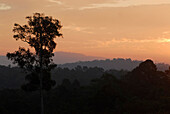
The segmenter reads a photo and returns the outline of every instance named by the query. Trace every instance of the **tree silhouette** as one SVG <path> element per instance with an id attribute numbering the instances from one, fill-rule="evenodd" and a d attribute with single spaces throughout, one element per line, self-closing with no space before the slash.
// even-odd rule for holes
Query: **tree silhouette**
<path id="1" fill-rule="evenodd" d="M 18 24 L 14 24 L 14 27 L 13 32 L 16 33 L 13 37 L 14 39 L 23 41 L 24 42 L 28 43 L 30 47 L 34 49 L 35 51 L 34 53 L 30 52 L 30 49 L 26 49 L 22 47 L 19 47 L 19 50 L 14 52 L 15 53 L 7 53 L 7 57 L 12 60 L 14 64 L 18 64 L 18 66 L 24 69 L 28 74 L 25 79 L 29 82 L 21 87 L 24 88 L 22 89 L 29 91 L 33 91 L 39 89 L 40 89 L 41 99 L 41 109 L 42 107 L 41 113 L 43 114 L 43 89 L 48 90 L 53 86 L 55 85 L 55 81 L 51 80 L 50 77 L 50 71 L 57 66 L 52 62 L 52 58 L 54 55 L 53 50 L 54 50 L 56 46 L 56 42 L 53 40 L 57 37 L 59 37 L 63 35 L 59 32 L 62 27 L 59 20 L 53 18 L 49 16 L 45 16 L 44 14 L 38 13 L 34 13 L 33 16 L 27 16 L 26 19 L 28 20 L 28 24 L 22 26 Z"/>
<path id="2" fill-rule="evenodd" d="M 167 86 L 169 89 L 169 82 L 170 82 L 169 78 L 166 74 L 165 72 L 159 71 L 158 71 L 156 66 L 153 62 L 152 60 L 147 60 L 143 62 L 137 67 L 126 75 L 125 74 L 123 81 L 128 85 L 125 87 L 131 88 L 131 90 L 127 90 L 136 96 L 140 96 L 138 97 L 143 98 L 155 99 L 155 97 L 159 97 L 163 92 L 164 90 L 164 93 L 168 93 L 167 88 L 166 90 Z M 160 91 L 162 92 L 157 92 L 157 91 L 161 90 Z M 157 93 L 157 95 L 156 96 L 156 91 Z"/>

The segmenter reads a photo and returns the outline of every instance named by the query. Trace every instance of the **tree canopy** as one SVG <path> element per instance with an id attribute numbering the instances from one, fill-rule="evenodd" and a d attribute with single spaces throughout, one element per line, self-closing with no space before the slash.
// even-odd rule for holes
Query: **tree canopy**
<path id="1" fill-rule="evenodd" d="M 35 52 L 31 52 L 30 49 L 26 49 L 23 47 L 19 47 L 19 50 L 14 52 L 15 53 L 7 53 L 7 57 L 12 60 L 14 64 L 16 64 L 27 71 L 28 74 L 25 79 L 30 82 L 23 86 L 24 89 L 29 90 L 37 90 L 39 86 L 40 81 L 37 74 L 40 73 L 42 67 L 43 74 L 42 84 L 43 82 L 43 89 L 49 90 L 51 87 L 55 85 L 55 82 L 50 79 L 50 72 L 56 65 L 52 62 L 52 58 L 55 54 L 53 52 L 56 46 L 56 42 L 53 40 L 57 37 L 62 37 L 62 33 L 61 35 L 60 30 L 62 26 L 59 20 L 55 19 L 54 19 L 50 16 L 45 16 L 44 14 L 38 13 L 34 13 L 33 16 L 27 16 L 26 18 L 29 22 L 25 25 L 20 25 L 15 23 L 14 26 L 13 31 L 15 34 L 13 37 L 14 39 L 23 41 L 24 42 L 28 43 L 29 46 L 35 50 Z"/>

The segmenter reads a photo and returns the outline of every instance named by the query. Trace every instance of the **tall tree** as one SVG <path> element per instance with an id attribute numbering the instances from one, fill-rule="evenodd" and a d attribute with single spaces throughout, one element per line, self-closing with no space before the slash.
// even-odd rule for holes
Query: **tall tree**
<path id="1" fill-rule="evenodd" d="M 23 41 L 24 42 L 28 43 L 30 47 L 34 49 L 35 51 L 34 53 L 30 52 L 30 49 L 26 49 L 22 47 L 19 47 L 19 50 L 14 52 L 15 53 L 7 53 L 7 57 L 12 60 L 14 64 L 18 64 L 18 66 L 24 69 L 29 74 L 24 78 L 29 82 L 21 87 L 24 88 L 22 89 L 29 91 L 40 90 L 41 100 L 41 114 L 45 113 L 44 112 L 43 105 L 43 90 L 48 90 L 53 86 L 55 85 L 55 81 L 50 79 L 50 71 L 57 66 L 52 62 L 52 58 L 54 55 L 53 50 L 54 50 L 56 46 L 56 42 L 53 40 L 57 37 L 61 37 L 63 35 L 59 32 L 62 27 L 59 20 L 55 19 L 54 19 L 50 16 L 45 16 L 44 14 L 38 13 L 34 13 L 33 16 L 27 16 L 26 19 L 28 20 L 28 24 L 22 26 L 18 24 L 14 24 L 14 28 L 13 31 L 15 34 L 13 37 L 14 39 Z"/>

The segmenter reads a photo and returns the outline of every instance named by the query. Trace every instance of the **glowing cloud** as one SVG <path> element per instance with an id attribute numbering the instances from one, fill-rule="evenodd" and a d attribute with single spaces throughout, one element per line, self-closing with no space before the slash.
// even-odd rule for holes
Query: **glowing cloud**
<path id="1" fill-rule="evenodd" d="M 11 6 L 9 6 L 3 3 L 0 3 L 0 10 L 7 10 L 11 9 Z"/>
<path id="2" fill-rule="evenodd" d="M 115 2 L 115 0 L 111 1 L 113 2 L 106 2 L 98 4 L 90 4 L 86 6 L 78 8 L 80 9 L 78 10 L 93 9 L 98 8 L 102 8 L 117 7 L 127 7 L 132 6 L 147 5 L 153 5 L 166 4 L 170 4 L 170 0 L 153 0 L 155 1 L 151 0 L 119 0 Z"/>
<path id="3" fill-rule="evenodd" d="M 60 1 L 56 0 L 48 0 L 49 2 L 56 3 L 60 5 L 64 4 Z"/>
<path id="4" fill-rule="evenodd" d="M 88 27 L 83 27 L 77 26 L 73 24 L 73 25 L 63 27 L 65 28 L 63 29 L 69 30 L 73 30 L 74 31 L 87 33 L 91 34 L 94 33 L 90 30 L 93 29 Z"/>
<path id="5" fill-rule="evenodd" d="M 111 47 L 115 44 L 134 44 L 143 45 L 145 43 L 153 44 L 154 43 L 158 44 L 163 43 L 170 43 L 170 39 L 166 38 L 151 39 L 137 40 L 139 39 L 126 39 L 128 38 L 117 39 L 113 38 L 112 40 L 104 41 L 93 41 L 97 43 L 94 44 L 97 44 L 97 47 L 103 47 L 101 48 L 107 47 Z"/>

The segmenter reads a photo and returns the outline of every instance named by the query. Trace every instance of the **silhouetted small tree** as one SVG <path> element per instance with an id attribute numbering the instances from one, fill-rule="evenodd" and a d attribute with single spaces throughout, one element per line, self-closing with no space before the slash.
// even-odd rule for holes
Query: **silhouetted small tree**
<path id="1" fill-rule="evenodd" d="M 20 67 L 26 70 L 28 74 L 25 79 L 29 82 L 21 87 L 24 88 L 22 89 L 29 91 L 33 91 L 39 89 L 40 89 L 41 96 L 42 108 L 43 109 L 43 98 L 42 89 L 48 90 L 53 86 L 55 85 L 55 81 L 51 80 L 50 77 L 50 71 L 57 66 L 52 62 L 52 58 L 54 55 L 53 50 L 54 50 L 56 46 L 56 42 L 53 40 L 57 37 L 63 36 L 62 35 L 59 30 L 62 28 L 60 21 L 49 16 L 45 16 L 44 14 L 38 13 L 34 13 L 33 16 L 27 16 L 26 19 L 28 20 L 28 24 L 22 26 L 18 24 L 14 24 L 14 27 L 13 32 L 16 33 L 13 37 L 14 39 L 23 41 L 24 42 L 28 43 L 30 47 L 34 49 L 36 51 L 33 53 L 29 51 L 31 50 L 20 47 L 19 46 L 19 50 L 14 52 L 15 53 L 7 53 L 7 57 L 12 60 L 14 64 L 16 63 Z M 42 109 L 42 112 L 43 114 L 43 110 Z"/>

